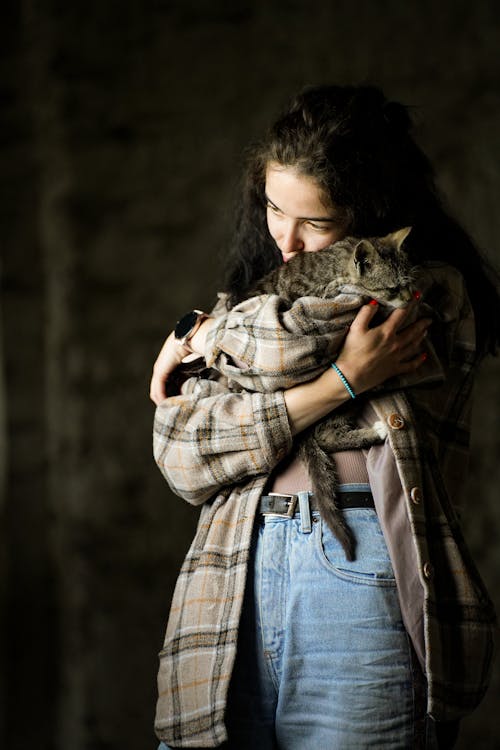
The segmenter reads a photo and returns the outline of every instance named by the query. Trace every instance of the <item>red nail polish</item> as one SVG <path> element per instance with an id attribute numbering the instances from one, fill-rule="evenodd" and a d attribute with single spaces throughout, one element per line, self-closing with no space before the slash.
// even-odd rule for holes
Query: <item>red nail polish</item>
<path id="1" fill-rule="evenodd" d="M 421 359 L 423 362 L 426 361 L 428 356 L 426 352 L 424 352 L 423 354 L 422 352 Z"/>
<path id="2" fill-rule="evenodd" d="M 413 293 L 413 296 L 415 300 L 419 300 L 420 299 L 422 295 L 420 291 L 419 292 L 418 290 Z"/>
<path id="3" fill-rule="evenodd" d="M 368 303 L 373 306 L 378 305 L 378 304 L 377 300 L 373 299 Z"/>

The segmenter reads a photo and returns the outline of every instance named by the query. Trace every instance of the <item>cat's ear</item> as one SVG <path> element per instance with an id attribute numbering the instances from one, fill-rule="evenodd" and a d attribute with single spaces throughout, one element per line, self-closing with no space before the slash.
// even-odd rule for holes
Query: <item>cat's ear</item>
<path id="1" fill-rule="evenodd" d="M 391 244 L 395 246 L 397 250 L 400 250 L 403 243 L 411 231 L 412 227 L 408 225 L 408 227 L 403 228 L 396 231 L 387 235 L 387 239 Z"/>
<path id="2" fill-rule="evenodd" d="M 353 261 L 358 274 L 361 276 L 366 268 L 369 264 L 374 252 L 373 246 L 367 239 L 362 239 L 356 244 L 353 255 Z"/>

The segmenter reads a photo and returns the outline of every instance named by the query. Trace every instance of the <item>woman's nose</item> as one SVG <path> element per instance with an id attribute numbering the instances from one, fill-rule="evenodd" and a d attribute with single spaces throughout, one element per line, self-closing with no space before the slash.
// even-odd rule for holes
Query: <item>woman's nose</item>
<path id="1" fill-rule="evenodd" d="M 297 226 L 293 225 L 289 225 L 284 232 L 280 244 L 281 251 L 288 254 L 302 251 L 304 248 L 304 244 Z"/>

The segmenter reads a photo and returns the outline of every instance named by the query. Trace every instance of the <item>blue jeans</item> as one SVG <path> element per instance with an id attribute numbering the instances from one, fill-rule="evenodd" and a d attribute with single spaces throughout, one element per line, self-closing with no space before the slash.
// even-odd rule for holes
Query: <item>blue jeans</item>
<path id="1" fill-rule="evenodd" d="M 416 688 L 414 659 L 401 616 L 393 571 L 376 513 L 371 509 L 350 509 L 343 512 L 357 540 L 356 561 L 348 562 L 341 546 L 317 513 L 311 513 L 311 525 L 307 525 L 307 513 L 290 519 L 272 516 L 260 517 L 256 525 L 239 637 L 237 657 L 230 687 L 226 720 L 231 750 L 360 750 L 381 748 L 399 750 L 426 746 L 423 739 L 425 706 L 421 687 Z"/>

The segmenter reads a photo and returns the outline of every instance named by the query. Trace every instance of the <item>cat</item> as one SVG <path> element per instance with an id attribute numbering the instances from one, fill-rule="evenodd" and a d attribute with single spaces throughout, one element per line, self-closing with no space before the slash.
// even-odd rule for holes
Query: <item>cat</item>
<path id="1" fill-rule="evenodd" d="M 411 230 L 410 226 L 381 237 L 362 239 L 349 236 L 320 251 L 299 253 L 287 263 L 274 269 L 254 285 L 246 296 L 250 297 L 262 294 L 278 294 L 285 302 L 292 303 L 302 296 L 335 297 L 344 286 L 354 286 L 364 294 L 394 308 L 404 306 L 413 298 L 411 289 L 414 273 L 407 254 L 402 246 Z"/>
<path id="2" fill-rule="evenodd" d="M 300 253 L 285 264 L 273 270 L 253 286 L 247 297 L 265 294 L 277 294 L 287 303 L 292 303 L 300 297 L 311 296 L 326 298 L 334 297 L 344 288 L 348 287 L 391 308 L 406 306 L 413 296 L 412 284 L 414 273 L 407 254 L 402 246 L 412 227 L 407 227 L 382 237 L 366 238 L 347 237 L 320 251 Z M 385 424 L 377 421 L 371 428 L 358 428 L 354 422 L 358 406 L 357 399 L 324 418 L 302 433 L 296 447 L 297 453 L 308 469 L 316 502 L 322 516 L 342 546 L 348 560 L 355 560 L 355 539 L 335 501 L 337 484 L 334 461 L 330 454 L 336 451 L 367 448 L 384 440 L 387 433 Z"/>

